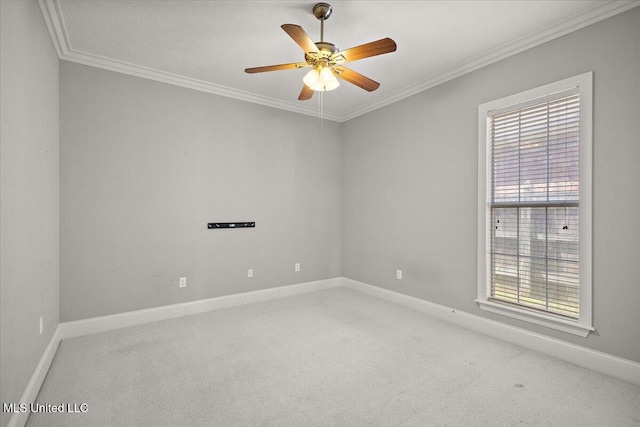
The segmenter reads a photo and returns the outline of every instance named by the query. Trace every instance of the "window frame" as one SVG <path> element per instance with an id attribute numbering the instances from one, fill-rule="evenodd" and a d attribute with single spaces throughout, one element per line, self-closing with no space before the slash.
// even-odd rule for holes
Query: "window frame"
<path id="1" fill-rule="evenodd" d="M 593 114 L 593 72 L 587 72 L 579 75 L 479 105 L 478 110 L 478 196 L 477 297 L 476 301 L 483 310 L 584 337 L 594 330 L 592 315 L 592 190 L 593 162 L 592 158 Z M 488 220 L 490 195 L 490 177 L 491 169 L 487 162 L 490 158 L 488 139 L 488 114 L 497 110 L 504 111 L 517 109 L 553 98 L 554 94 L 577 88 L 580 98 L 580 122 L 579 165 L 580 169 L 579 212 L 580 223 L 579 238 L 580 261 L 579 272 L 579 316 L 576 320 L 513 304 L 489 300 L 490 292 L 487 280 L 491 238 Z"/>

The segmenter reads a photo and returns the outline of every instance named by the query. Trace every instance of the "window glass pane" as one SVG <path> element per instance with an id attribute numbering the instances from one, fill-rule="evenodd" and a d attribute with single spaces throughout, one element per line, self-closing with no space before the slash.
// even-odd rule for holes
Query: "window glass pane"
<path id="1" fill-rule="evenodd" d="M 491 174 L 491 194 L 493 203 L 557 201 L 578 201 L 579 193 L 579 98 L 577 94 L 549 102 L 492 116 L 489 121 L 489 138 L 491 142 L 490 158 Z"/>
<path id="2" fill-rule="evenodd" d="M 492 256 L 491 277 L 491 296 L 505 301 L 518 302 L 518 292 L 517 275 L 518 271 L 517 260 L 517 256 L 499 255 Z"/>
<path id="3" fill-rule="evenodd" d="M 547 223 L 549 236 L 548 249 L 548 282 L 550 296 L 556 303 L 554 312 L 568 316 L 577 317 L 579 305 L 579 208 L 573 207 L 571 208 L 549 208 Z"/>
<path id="4" fill-rule="evenodd" d="M 528 138 L 521 141 L 519 149 L 520 157 L 519 161 L 520 165 L 519 173 L 520 193 L 520 201 L 543 201 L 547 200 L 547 183 L 548 179 L 547 168 L 547 154 L 546 133 L 542 135 L 534 135 L 536 138 Z"/>
<path id="5" fill-rule="evenodd" d="M 492 237 L 491 244 L 493 253 L 512 255 L 517 255 L 518 251 L 518 208 L 496 208 L 492 210 Z"/>
<path id="6" fill-rule="evenodd" d="M 549 187 L 549 199 L 553 201 L 569 200 L 574 201 L 578 201 L 579 197 L 579 141 L 578 132 L 576 131 L 558 138 L 549 147 L 549 178 L 550 182 Z"/>
<path id="7" fill-rule="evenodd" d="M 493 172 L 493 187 L 493 202 L 515 202 L 519 200 L 519 180 L 517 171 L 519 163 L 519 146 L 518 135 L 516 134 L 494 145 L 492 152 Z"/>
<path id="8" fill-rule="evenodd" d="M 519 213 L 519 229 L 518 238 L 519 258 L 518 262 L 520 303 L 535 308 L 546 309 L 546 303 L 545 295 L 546 281 L 546 207 L 523 207 L 518 209 Z"/>
<path id="9" fill-rule="evenodd" d="M 578 317 L 579 243 L 579 95 L 571 95 L 547 102 L 501 113 L 489 118 L 491 199 L 490 208 L 491 251 L 490 255 L 491 275 L 489 284 L 492 298 L 571 317 Z"/>

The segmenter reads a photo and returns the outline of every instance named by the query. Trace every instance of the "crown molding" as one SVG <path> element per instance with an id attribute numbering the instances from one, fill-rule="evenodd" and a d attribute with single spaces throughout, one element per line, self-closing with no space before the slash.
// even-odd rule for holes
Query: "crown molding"
<path id="1" fill-rule="evenodd" d="M 263 96 L 221 85 L 154 69 L 83 52 L 79 51 L 70 51 L 60 59 L 143 78 L 157 81 L 199 91 L 218 95 L 265 106 L 316 117 L 320 117 L 319 111 L 312 107 L 305 106 L 292 102 L 280 100 Z M 325 111 L 323 115 L 324 120 L 341 121 L 340 117 Z"/>
<path id="2" fill-rule="evenodd" d="M 640 5 L 640 0 L 624 0 L 610 2 L 577 16 L 547 27 L 542 30 L 515 40 L 498 48 L 476 57 L 440 74 L 434 76 L 418 84 L 414 85 L 355 110 L 343 116 L 341 121 L 346 121 L 391 104 L 469 73 L 557 38 L 578 30 L 595 23 L 631 9 Z"/>
<path id="3" fill-rule="evenodd" d="M 320 112 L 315 108 L 296 103 L 263 96 L 217 84 L 118 60 L 73 49 L 70 42 L 58 0 L 38 0 L 47 27 L 59 59 L 143 78 L 157 81 L 248 102 L 320 118 Z M 340 122 L 342 121 L 340 116 L 325 111 L 322 116 L 323 119 Z"/>
<path id="4" fill-rule="evenodd" d="M 58 0 L 38 0 L 47 27 L 59 59 L 104 69 L 218 95 L 315 117 L 321 117 L 317 109 L 295 103 L 263 96 L 217 84 L 113 59 L 73 49 L 70 42 Z M 542 30 L 515 40 L 498 48 L 469 60 L 451 69 L 371 103 L 367 104 L 344 115 L 340 115 L 324 112 L 323 118 L 331 121 L 344 122 L 391 104 L 471 72 L 595 23 L 631 9 L 640 5 L 640 0 L 618 0 L 603 4 L 582 14 L 549 26 Z"/>

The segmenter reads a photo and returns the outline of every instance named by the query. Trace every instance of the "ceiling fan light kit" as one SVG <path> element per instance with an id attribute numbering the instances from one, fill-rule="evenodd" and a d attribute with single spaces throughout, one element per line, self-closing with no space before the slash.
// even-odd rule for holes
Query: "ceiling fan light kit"
<path id="1" fill-rule="evenodd" d="M 322 67 L 318 68 L 314 68 L 307 73 L 303 80 L 303 81 L 308 87 L 314 91 L 329 91 L 337 88 L 340 84 L 338 80 L 329 67 Z"/>
<path id="2" fill-rule="evenodd" d="M 314 91 L 329 91 L 337 88 L 340 84 L 338 77 L 344 80 L 370 92 L 376 90 L 380 84 L 361 74 L 341 65 L 345 63 L 396 51 L 397 45 L 391 38 L 385 38 L 341 51 L 338 50 L 334 44 L 324 41 L 324 21 L 329 18 L 332 12 L 332 7 L 327 3 L 316 3 L 313 8 L 313 13 L 316 18 L 321 21 L 321 31 L 320 42 L 314 43 L 300 26 L 293 24 L 285 24 L 280 27 L 305 51 L 305 62 L 283 64 L 250 68 L 244 70 L 250 74 L 263 72 L 311 67 L 312 68 L 303 79 L 304 84 L 298 100 L 309 100 L 313 95 Z"/>

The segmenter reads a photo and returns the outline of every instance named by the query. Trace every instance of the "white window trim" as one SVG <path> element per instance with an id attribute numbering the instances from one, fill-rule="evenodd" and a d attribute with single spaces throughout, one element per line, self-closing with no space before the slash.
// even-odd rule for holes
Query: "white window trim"
<path id="1" fill-rule="evenodd" d="M 479 132 L 478 171 L 478 232 L 477 297 L 476 301 L 482 310 L 499 314 L 584 337 L 594 330 L 592 316 L 592 173 L 593 166 L 592 155 L 593 111 L 593 72 L 588 72 L 573 77 L 483 104 L 479 106 L 478 125 Z M 580 220 L 580 254 L 579 319 L 572 320 L 520 306 L 488 300 L 487 275 L 487 257 L 490 241 L 487 237 L 490 233 L 487 218 L 489 186 L 487 161 L 489 157 L 487 139 L 487 121 L 488 113 L 495 110 L 510 108 L 515 109 L 539 99 L 544 102 L 544 97 L 576 87 L 580 95 L 580 204 L 579 208 Z"/>

